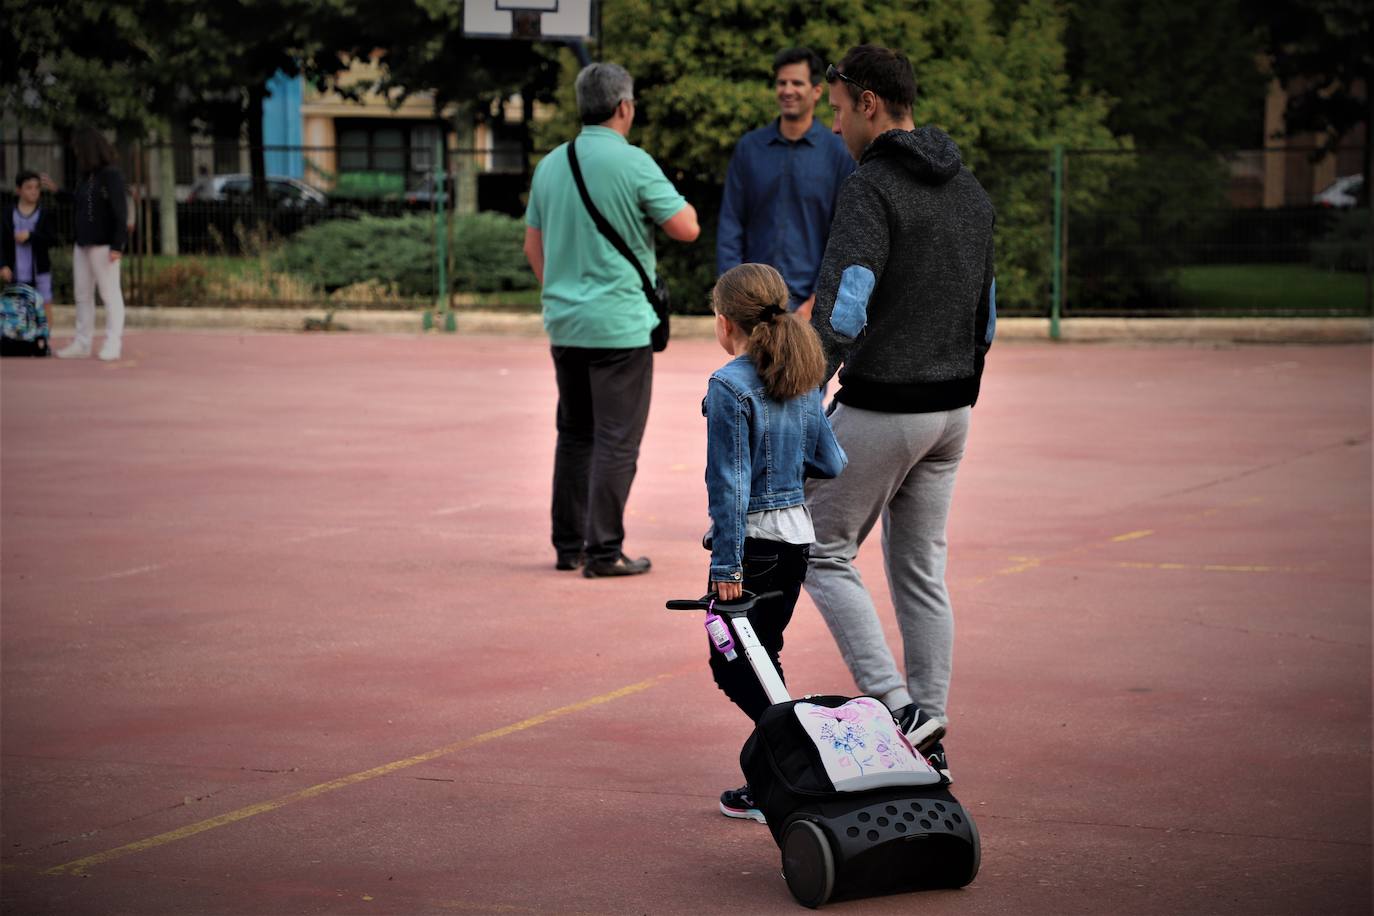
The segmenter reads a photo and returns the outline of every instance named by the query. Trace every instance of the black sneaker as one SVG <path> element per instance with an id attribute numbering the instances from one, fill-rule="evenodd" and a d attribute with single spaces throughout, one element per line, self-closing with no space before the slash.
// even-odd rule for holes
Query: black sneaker
<path id="1" fill-rule="evenodd" d="M 929 716 L 913 702 L 893 712 L 894 718 L 912 746 L 922 753 L 926 753 L 939 742 L 945 733 L 945 727 L 939 721 Z"/>
<path id="2" fill-rule="evenodd" d="M 924 752 L 927 760 L 933 768 L 937 770 L 947 783 L 952 783 L 952 778 L 949 767 L 947 755 L 941 742 L 937 741 L 928 751 Z"/>
<path id="3" fill-rule="evenodd" d="M 622 553 L 612 560 L 598 560 L 587 558 L 583 571 L 583 576 L 589 578 L 629 576 L 647 573 L 651 567 L 651 561 L 646 557 L 632 559 Z"/>
<path id="4" fill-rule="evenodd" d="M 728 817 L 753 820 L 759 823 L 767 823 L 764 815 L 757 807 L 749 786 L 746 784 L 738 789 L 732 790 L 727 790 L 721 794 L 719 806 L 722 814 Z"/>

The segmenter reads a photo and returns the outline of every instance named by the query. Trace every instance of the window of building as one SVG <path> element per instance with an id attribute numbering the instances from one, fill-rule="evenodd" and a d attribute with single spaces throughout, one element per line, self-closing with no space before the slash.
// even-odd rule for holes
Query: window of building
<path id="1" fill-rule="evenodd" d="M 443 126 L 433 122 L 341 120 L 336 122 L 339 172 L 380 172 L 403 175 L 406 187 L 410 187 L 433 171 L 436 146 L 443 136 Z"/>

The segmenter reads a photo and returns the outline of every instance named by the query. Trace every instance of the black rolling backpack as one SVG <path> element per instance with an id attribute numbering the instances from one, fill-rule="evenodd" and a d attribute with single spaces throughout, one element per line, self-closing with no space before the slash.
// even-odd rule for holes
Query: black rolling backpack
<path id="1" fill-rule="evenodd" d="M 960 888 L 972 882 L 978 873 L 981 855 L 979 834 L 972 818 L 948 790 L 948 782 L 910 745 L 884 704 L 874 697 L 813 696 L 792 700 L 745 615 L 759 598 L 746 594 L 745 599 L 727 604 L 707 598 L 667 602 L 670 609 L 711 611 L 727 621 L 773 705 L 764 712 L 741 752 L 741 768 L 782 854 L 783 875 L 792 894 L 803 905 L 814 908 L 832 900 L 932 888 Z"/>

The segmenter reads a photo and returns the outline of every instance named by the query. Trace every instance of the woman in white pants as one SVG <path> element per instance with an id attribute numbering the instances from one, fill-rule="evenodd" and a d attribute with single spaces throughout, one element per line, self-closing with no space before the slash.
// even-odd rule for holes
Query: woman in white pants
<path id="1" fill-rule="evenodd" d="M 72 132 L 71 145 L 80 178 L 74 194 L 76 241 L 73 251 L 73 284 L 76 313 L 76 333 L 73 341 L 56 353 L 62 358 L 82 358 L 91 355 L 95 320 L 95 294 L 97 289 L 106 311 L 106 335 L 98 357 L 103 360 L 117 360 L 121 357 L 124 320 L 124 304 L 120 282 L 121 259 L 127 239 L 125 183 L 116 163 L 115 150 L 101 133 L 94 128 L 82 127 Z"/>

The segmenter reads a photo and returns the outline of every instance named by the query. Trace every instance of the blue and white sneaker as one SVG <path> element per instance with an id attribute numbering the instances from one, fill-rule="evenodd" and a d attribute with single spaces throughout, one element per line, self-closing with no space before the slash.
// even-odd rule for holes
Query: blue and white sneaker
<path id="1" fill-rule="evenodd" d="M 719 804 L 721 813 L 728 817 L 744 819 L 750 819 L 762 824 L 766 823 L 765 817 L 756 804 L 749 786 L 747 784 L 737 789 L 724 791 L 721 795 Z"/>

